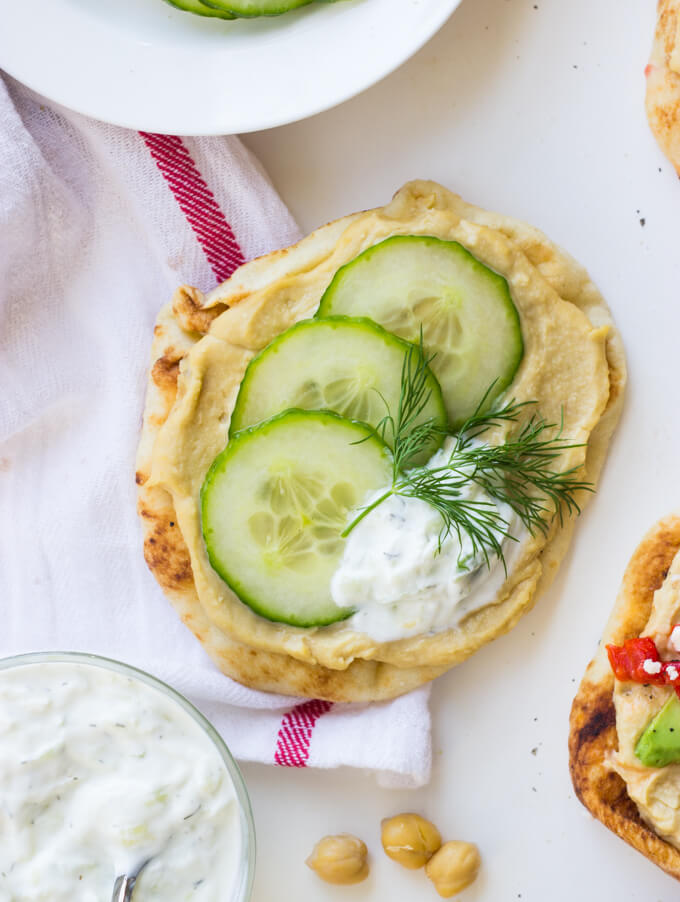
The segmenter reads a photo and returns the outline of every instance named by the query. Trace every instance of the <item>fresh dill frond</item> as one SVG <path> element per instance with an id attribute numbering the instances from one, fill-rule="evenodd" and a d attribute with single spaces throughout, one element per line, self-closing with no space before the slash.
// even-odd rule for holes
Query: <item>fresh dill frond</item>
<path id="1" fill-rule="evenodd" d="M 563 424 L 548 423 L 536 412 L 526 415 L 537 402 L 512 400 L 497 410 L 485 411 L 486 402 L 494 387 L 490 386 L 475 411 L 458 432 L 448 457 L 441 465 L 408 468 L 408 463 L 425 450 L 442 430 L 434 420 L 416 421 L 430 398 L 426 382 L 430 359 L 425 356 L 421 334 L 420 343 L 411 347 L 403 360 L 399 406 L 395 416 L 389 410 L 376 429 L 384 439 L 387 432 L 393 444 L 393 485 L 361 511 L 341 534 L 346 537 L 365 516 L 392 495 L 417 498 L 434 507 L 443 518 L 438 547 L 450 533 L 456 534 L 462 549 L 463 539 L 468 537 L 474 556 L 481 556 L 488 566 L 492 557 L 498 557 L 504 564 L 503 541 L 517 539 L 511 535 L 511 522 L 501 513 L 500 506 L 507 506 L 531 534 L 547 533 L 555 516 L 562 522 L 565 510 L 570 514 L 580 514 L 577 493 L 594 490 L 592 485 L 581 477 L 579 466 L 562 471 L 555 463 L 566 451 L 583 446 L 563 438 Z M 497 444 L 485 443 L 481 437 L 498 426 L 508 431 L 505 439 Z M 487 498 L 470 497 L 468 490 L 471 483 L 479 487 Z"/>
<path id="2" fill-rule="evenodd" d="M 400 394 L 396 416 L 393 416 L 386 401 L 382 398 L 387 410 L 386 414 L 377 425 L 376 430 L 393 447 L 393 479 L 396 480 L 399 474 L 406 469 L 413 459 L 433 444 L 433 439 L 442 433 L 442 427 L 432 418 L 418 422 L 431 397 L 431 391 L 428 387 L 428 380 L 430 376 L 429 364 L 435 355 L 427 357 L 424 351 L 422 330 L 421 326 L 419 345 L 411 344 L 404 357 L 401 374 Z"/>

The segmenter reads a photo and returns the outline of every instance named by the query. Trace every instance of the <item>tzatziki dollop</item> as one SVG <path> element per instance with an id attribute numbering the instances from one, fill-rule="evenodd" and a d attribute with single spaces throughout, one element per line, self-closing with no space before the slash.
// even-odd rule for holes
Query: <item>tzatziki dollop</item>
<path id="1" fill-rule="evenodd" d="M 450 532 L 439 544 L 439 537 L 443 523 L 441 515 L 433 506 L 418 498 L 392 495 L 371 511 L 349 534 L 341 561 L 332 578 L 331 591 L 334 602 L 342 607 L 353 607 L 355 612 L 346 624 L 378 641 L 387 642 L 455 627 L 469 613 L 492 603 L 506 578 L 506 572 L 499 558 L 489 554 L 489 567 L 481 553 L 476 554 L 469 536 Z M 461 498 L 494 504 L 516 538 L 525 537 L 526 531 L 518 528 L 516 518 L 509 506 L 496 501 L 472 481 L 465 485 Z M 450 436 L 428 463 L 428 467 L 444 466 L 449 460 L 454 439 Z M 499 532 L 497 538 L 501 543 L 508 568 L 520 542 L 508 540 Z M 365 505 L 369 505 L 384 493 L 383 488 L 366 499 Z"/>
<path id="2" fill-rule="evenodd" d="M 111 898 L 115 877 L 135 870 L 148 856 L 156 855 L 139 877 L 134 893 L 135 902 L 232 902 L 240 874 L 244 845 L 241 811 L 234 784 L 219 750 L 195 719 L 171 697 L 140 680 L 104 666 L 68 661 L 17 664 L 0 671 L 0 898 L 4 902 L 104 902 Z"/>

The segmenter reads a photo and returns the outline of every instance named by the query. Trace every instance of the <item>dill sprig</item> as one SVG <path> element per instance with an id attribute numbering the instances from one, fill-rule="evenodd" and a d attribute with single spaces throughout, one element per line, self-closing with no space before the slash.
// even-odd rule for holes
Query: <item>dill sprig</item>
<path id="1" fill-rule="evenodd" d="M 361 511 L 341 534 L 346 537 L 365 516 L 392 495 L 419 498 L 434 507 L 442 517 L 439 544 L 452 532 L 456 535 L 462 548 L 464 536 L 468 538 L 474 555 L 482 557 L 488 567 L 492 556 L 500 559 L 505 567 L 503 541 L 517 539 L 511 535 L 511 520 L 502 515 L 499 505 L 506 505 L 531 534 L 546 533 L 556 516 L 562 522 L 565 510 L 570 514 L 581 513 L 577 498 L 579 491 L 593 491 L 592 485 L 581 478 L 578 465 L 566 470 L 556 469 L 555 463 L 565 451 L 583 446 L 563 439 L 563 424 L 547 423 L 536 411 L 526 416 L 536 401 L 517 402 L 512 400 L 497 410 L 486 411 L 493 384 L 487 391 L 475 411 L 458 432 L 448 457 L 442 465 L 409 467 L 409 462 L 426 449 L 443 430 L 433 419 L 416 423 L 430 397 L 427 381 L 429 359 L 424 354 L 421 334 L 420 345 L 409 348 L 402 367 L 400 400 L 395 416 L 389 410 L 376 429 L 384 439 L 388 433 L 394 450 L 392 486 Z M 483 443 L 481 436 L 497 426 L 509 430 L 506 439 L 498 444 Z M 468 495 L 470 482 L 479 487 L 492 501 Z"/>
<path id="2" fill-rule="evenodd" d="M 377 425 L 376 429 L 384 440 L 390 434 L 390 443 L 393 449 L 393 481 L 397 480 L 399 474 L 406 469 L 411 461 L 433 443 L 433 439 L 442 433 L 441 426 L 432 418 L 417 422 L 431 397 L 428 381 L 430 375 L 429 364 L 435 356 L 426 357 L 423 346 L 422 326 L 421 328 L 419 344 L 410 346 L 404 357 L 401 373 L 401 388 L 396 418 L 391 414 L 387 401 L 381 396 L 387 411 L 385 416 Z"/>

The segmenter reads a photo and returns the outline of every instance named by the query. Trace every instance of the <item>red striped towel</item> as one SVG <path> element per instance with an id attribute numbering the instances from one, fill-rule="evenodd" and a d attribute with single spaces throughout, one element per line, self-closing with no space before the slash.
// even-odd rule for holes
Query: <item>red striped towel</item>
<path id="1" fill-rule="evenodd" d="M 0 655 L 47 649 L 86 650 L 127 660 L 169 681 L 199 705 L 223 733 L 237 757 L 289 767 L 350 765 L 378 770 L 386 780 L 420 785 L 430 776 L 430 724 L 425 688 L 393 702 L 369 706 L 294 700 L 252 691 L 221 675 L 174 614 L 143 563 L 132 478 L 152 329 L 156 313 L 183 281 L 207 289 L 228 277 L 243 261 L 295 241 L 300 233 L 256 161 L 236 138 L 184 138 L 124 131 L 51 106 L 12 80 L 0 81 L 0 401 L 0 592 L 4 613 Z"/>

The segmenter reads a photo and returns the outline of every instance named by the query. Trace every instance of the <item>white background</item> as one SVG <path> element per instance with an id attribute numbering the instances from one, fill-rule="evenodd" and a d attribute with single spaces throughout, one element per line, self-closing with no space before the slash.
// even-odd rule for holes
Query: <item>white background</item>
<path id="1" fill-rule="evenodd" d="M 307 121 L 246 137 L 306 232 L 343 213 L 384 203 L 401 183 L 412 177 L 434 178 L 476 203 L 535 223 L 585 264 L 610 303 L 627 348 L 630 380 L 625 410 L 599 492 L 582 519 L 572 549 L 553 588 L 515 630 L 436 682 L 433 695 L 434 765 L 432 783 L 424 790 L 397 792 L 379 789 L 372 776 L 347 770 L 324 773 L 244 766 L 253 801 L 260 844 L 254 902 L 324 902 L 334 900 L 409 902 L 439 898 L 421 872 L 408 872 L 384 857 L 379 844 L 379 819 L 404 809 L 418 810 L 433 819 L 447 838 L 465 838 L 480 845 L 484 869 L 477 883 L 461 896 L 467 902 L 538 902 L 636 900 L 663 902 L 680 898 L 680 886 L 588 816 L 574 796 L 566 762 L 570 702 L 612 605 L 626 561 L 646 528 L 680 502 L 677 478 L 680 434 L 676 397 L 680 371 L 680 181 L 655 145 L 644 118 L 644 73 L 654 25 L 654 0 L 465 0 L 448 24 L 417 56 L 377 86 L 344 105 Z M 328 888 L 304 867 L 303 860 L 321 834 L 351 831 L 365 839 L 373 856 L 371 877 L 363 884 L 352 888 Z"/>

